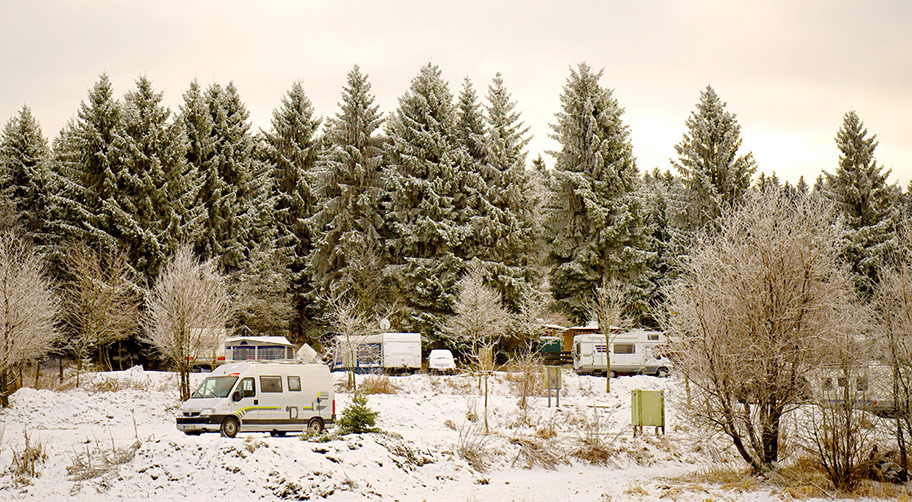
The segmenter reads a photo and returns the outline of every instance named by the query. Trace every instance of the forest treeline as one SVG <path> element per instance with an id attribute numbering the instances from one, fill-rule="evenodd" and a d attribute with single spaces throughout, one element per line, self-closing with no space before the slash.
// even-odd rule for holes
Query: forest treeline
<path id="1" fill-rule="evenodd" d="M 362 312 L 389 312 L 394 329 L 422 332 L 433 343 L 440 338 L 458 300 L 458 283 L 470 266 L 480 270 L 485 284 L 500 293 L 505 308 L 518 313 L 525 298 L 537 292 L 549 295 L 554 312 L 572 323 L 584 322 L 596 287 L 610 282 L 624 284 L 627 316 L 644 325 L 657 325 L 653 309 L 697 235 L 713 231 L 722 215 L 734 209 L 751 192 L 778 187 L 787 198 L 804 194 L 832 201 L 848 230 L 839 250 L 861 295 L 872 295 L 881 264 L 898 248 L 897 231 L 909 199 L 875 160 L 876 140 L 853 111 L 847 112 L 835 138 L 840 162 L 810 185 L 803 178 L 793 185 L 761 172 L 742 144 L 738 120 L 711 86 L 701 91 L 695 109 L 684 120 L 683 135 L 668 170 L 638 170 L 622 106 L 586 63 L 572 68 L 560 95 L 561 106 L 550 129 L 559 147 L 548 170 L 540 156 L 528 162 L 529 133 L 500 73 L 481 91 L 468 78 L 452 90 L 435 65 L 422 66 L 391 112 L 379 111 L 368 78 L 356 65 L 347 76 L 335 115 L 318 117 L 301 81 L 293 83 L 273 112 L 270 129 L 255 131 L 235 84 L 190 82 L 178 110 L 168 110 L 149 78 L 142 77 L 120 98 L 106 74 L 98 78 L 72 118 L 50 142 L 26 105 L 5 124 L 0 141 L 0 189 L 3 225 L 33 244 L 58 282 L 70 284 L 88 268 L 119 271 L 127 295 L 149 289 L 181 246 L 189 245 L 200 260 L 213 260 L 230 281 L 237 312 L 231 326 L 258 334 L 290 334 L 296 341 L 316 341 L 327 332 L 326 312 L 335 298 L 352 298 Z"/>

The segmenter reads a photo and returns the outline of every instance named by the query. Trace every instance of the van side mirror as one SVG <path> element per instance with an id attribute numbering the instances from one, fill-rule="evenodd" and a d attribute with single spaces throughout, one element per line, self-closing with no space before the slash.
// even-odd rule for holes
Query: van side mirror
<path id="1" fill-rule="evenodd" d="M 232 401 L 236 402 L 241 400 L 242 399 L 242 395 L 240 391 L 235 391 L 232 395 Z"/>

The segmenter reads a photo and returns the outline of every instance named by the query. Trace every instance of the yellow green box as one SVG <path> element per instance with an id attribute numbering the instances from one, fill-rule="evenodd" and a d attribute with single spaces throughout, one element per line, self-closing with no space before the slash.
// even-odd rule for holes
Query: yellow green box
<path id="1" fill-rule="evenodd" d="M 632 406 L 631 425 L 635 427 L 652 426 L 665 427 L 664 400 L 664 391 L 631 390 Z"/>

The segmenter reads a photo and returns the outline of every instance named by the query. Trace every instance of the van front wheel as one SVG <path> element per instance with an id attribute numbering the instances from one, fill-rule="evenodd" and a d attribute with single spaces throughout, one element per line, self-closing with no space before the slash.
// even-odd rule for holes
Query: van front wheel
<path id="1" fill-rule="evenodd" d="M 314 433 L 312 434 L 319 434 L 323 432 L 324 428 L 324 424 L 322 418 L 315 417 L 310 420 L 308 424 L 308 429 Z"/>
<path id="2" fill-rule="evenodd" d="M 239 423 L 237 419 L 233 417 L 226 417 L 223 421 L 220 428 L 220 433 L 222 437 L 227 437 L 232 438 L 236 437 L 239 430 Z"/>

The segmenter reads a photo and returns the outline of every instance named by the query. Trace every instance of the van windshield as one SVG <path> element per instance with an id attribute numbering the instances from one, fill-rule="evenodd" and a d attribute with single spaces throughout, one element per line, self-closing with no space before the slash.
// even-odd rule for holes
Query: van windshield
<path id="1" fill-rule="evenodd" d="M 207 398 L 218 397 L 223 398 L 228 396 L 238 378 L 235 376 L 223 376 L 219 377 L 209 377 L 204 380 L 195 391 L 191 394 L 191 398 Z"/>

